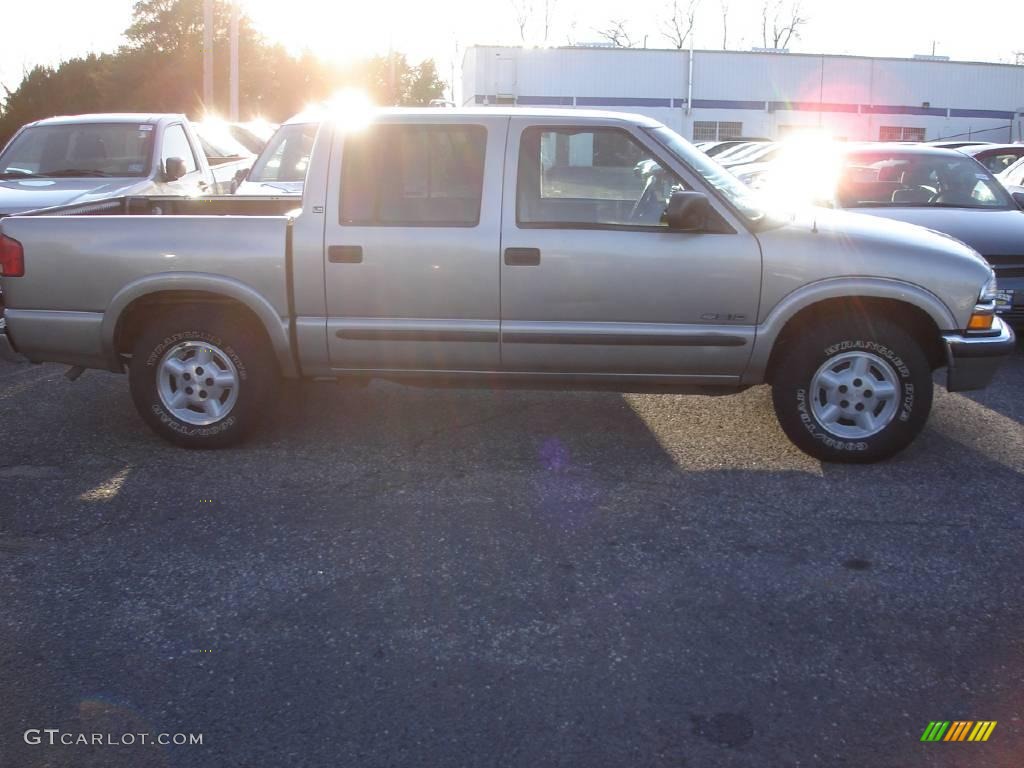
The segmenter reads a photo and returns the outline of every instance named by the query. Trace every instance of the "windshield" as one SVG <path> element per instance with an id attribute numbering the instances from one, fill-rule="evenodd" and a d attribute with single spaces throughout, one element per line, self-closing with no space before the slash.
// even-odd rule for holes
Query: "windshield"
<path id="1" fill-rule="evenodd" d="M 842 208 L 879 207 L 943 207 L 997 209 L 1008 209 L 1014 207 L 1001 185 L 983 166 L 972 158 L 895 151 L 888 152 L 848 153 L 843 160 L 836 189 L 836 200 Z"/>
<path id="2" fill-rule="evenodd" d="M 248 123 L 246 124 L 229 124 L 228 129 L 230 135 L 252 153 L 257 154 L 265 147 L 267 142 L 274 132 L 274 128 L 268 124 Z"/>
<path id="3" fill-rule="evenodd" d="M 743 216 L 755 223 L 763 221 L 768 215 L 757 194 L 714 160 L 701 152 L 677 133 L 662 125 L 649 131 L 658 141 L 696 172 L 711 186 L 727 199 Z"/>
<path id="4" fill-rule="evenodd" d="M 139 177 L 147 175 L 152 151 L 154 128 L 153 124 L 137 123 L 80 123 L 72 124 L 35 126 L 22 130 L 0 156 L 0 174 L 9 177 L 20 175 L 65 175 Z"/>
<path id="5" fill-rule="evenodd" d="M 248 176 L 248 180 L 254 182 L 300 182 L 304 181 L 313 144 L 319 125 L 318 123 L 297 123 L 283 126 L 277 131 L 257 160 Z"/>
<path id="6" fill-rule="evenodd" d="M 215 122 L 193 123 L 193 127 L 199 139 L 204 152 L 208 158 L 225 158 L 250 157 L 255 154 L 232 136 L 227 125 L 215 120 Z"/>

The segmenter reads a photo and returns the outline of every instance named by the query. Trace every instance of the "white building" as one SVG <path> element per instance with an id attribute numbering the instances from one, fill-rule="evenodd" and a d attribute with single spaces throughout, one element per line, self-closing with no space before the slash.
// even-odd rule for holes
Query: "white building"
<path id="1" fill-rule="evenodd" d="M 868 58 L 859 56 L 702 50 L 690 51 L 593 47 L 537 48 L 474 46 L 466 50 L 463 62 L 461 102 L 465 105 L 509 104 L 610 109 L 648 114 L 695 141 L 740 136 L 781 137 L 795 129 L 822 128 L 838 138 L 853 140 L 928 140 L 953 137 L 1002 142 L 1024 139 L 1024 66 L 925 59 Z"/>

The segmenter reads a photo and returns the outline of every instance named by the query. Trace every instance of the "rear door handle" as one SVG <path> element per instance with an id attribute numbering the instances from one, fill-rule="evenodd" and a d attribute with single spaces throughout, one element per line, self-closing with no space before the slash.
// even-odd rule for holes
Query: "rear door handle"
<path id="1" fill-rule="evenodd" d="M 505 250 L 504 261 L 506 265 L 515 266 L 532 266 L 539 265 L 541 254 L 539 248 L 518 248 L 510 247 Z"/>
<path id="2" fill-rule="evenodd" d="M 363 260 L 362 246 L 333 245 L 328 247 L 328 260 L 332 263 L 361 263 Z"/>

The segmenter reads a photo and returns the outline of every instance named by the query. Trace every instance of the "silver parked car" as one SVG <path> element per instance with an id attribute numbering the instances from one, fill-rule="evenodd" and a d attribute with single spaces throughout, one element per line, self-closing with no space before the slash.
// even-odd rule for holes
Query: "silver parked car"
<path id="1" fill-rule="evenodd" d="M 6 335 L 0 335 L 0 350 L 35 360 L 129 373 L 132 396 L 142 419 L 164 438 L 187 447 L 217 447 L 238 441 L 273 405 L 278 377 L 323 377 L 359 382 L 374 378 L 443 386 L 523 387 L 724 394 L 768 381 L 781 427 L 800 448 L 821 460 L 864 462 L 891 456 L 916 438 L 931 411 L 933 369 L 945 368 L 950 391 L 984 388 L 1015 343 L 1012 331 L 995 315 L 993 270 L 976 251 L 949 237 L 906 224 L 836 211 L 777 215 L 720 166 L 668 128 L 646 117 L 599 112 L 484 108 L 475 110 L 389 110 L 320 125 L 310 154 L 300 212 L 295 198 L 124 198 L 119 208 L 99 212 L 70 206 L 45 215 L 12 216 L 0 223 L 0 274 L 8 300 Z"/>
<path id="2" fill-rule="evenodd" d="M 122 195 L 192 195 L 217 192 L 218 182 L 196 133 L 184 115 L 127 114 L 94 114 L 47 118 L 23 126 L 0 152 L 0 216 L 36 209 L 78 202 L 95 202 Z"/>
<path id="3" fill-rule="evenodd" d="M 248 173 L 240 182 L 236 190 L 237 195 L 301 195 L 315 136 L 322 118 L 303 113 L 287 121 L 279 127 L 264 148 Z"/>

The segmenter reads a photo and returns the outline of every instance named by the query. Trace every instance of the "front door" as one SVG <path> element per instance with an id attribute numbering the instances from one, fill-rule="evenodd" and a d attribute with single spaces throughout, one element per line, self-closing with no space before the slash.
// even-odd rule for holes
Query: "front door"
<path id="1" fill-rule="evenodd" d="M 511 171 L 506 177 L 501 276 L 502 360 L 504 369 L 589 374 L 664 375 L 732 384 L 742 372 L 751 352 L 759 298 L 762 264 L 758 242 L 715 197 L 710 197 L 720 219 L 713 231 L 689 232 L 670 231 L 663 220 L 667 199 L 676 188 L 705 191 L 696 176 L 639 129 L 582 123 L 568 126 L 565 119 L 524 117 L 511 120 L 506 163 Z"/>
<path id="2" fill-rule="evenodd" d="M 499 366 L 499 268 L 501 176 L 508 117 L 483 116 L 460 122 L 431 122 L 427 115 L 388 122 L 388 117 L 360 131 L 338 131 L 331 162 L 331 191 L 327 199 L 324 258 L 330 364 L 334 370 L 493 370 Z"/>
<path id="3" fill-rule="evenodd" d="M 166 169 L 167 158 L 176 157 L 183 161 L 185 172 L 183 176 L 173 181 L 164 181 L 159 177 L 158 188 L 161 194 L 193 196 L 211 192 L 205 179 L 194 150 L 181 123 L 174 123 L 166 126 L 161 142 L 160 159 L 160 170 Z"/>

